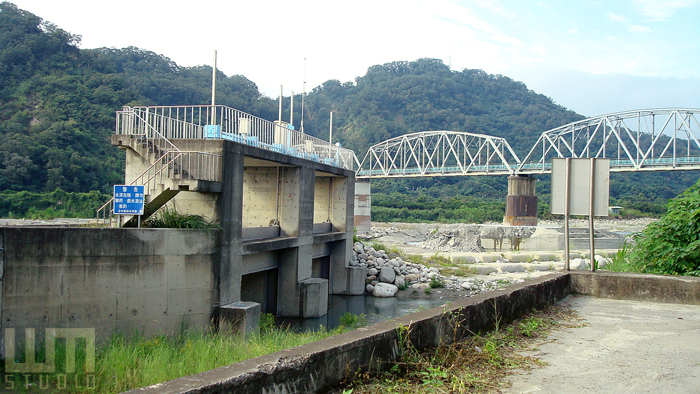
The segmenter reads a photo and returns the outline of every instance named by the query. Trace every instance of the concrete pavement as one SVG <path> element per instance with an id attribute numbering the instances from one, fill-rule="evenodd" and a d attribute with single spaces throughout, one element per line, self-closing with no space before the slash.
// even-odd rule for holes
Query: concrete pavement
<path id="1" fill-rule="evenodd" d="M 545 341 L 534 350 L 525 354 L 537 357 L 550 365 L 510 376 L 512 386 L 502 392 L 509 393 L 700 393 L 700 305 L 685 305 L 618 300 L 581 296 L 569 296 L 560 303 L 570 305 L 588 324 L 584 327 L 552 331 Z"/>

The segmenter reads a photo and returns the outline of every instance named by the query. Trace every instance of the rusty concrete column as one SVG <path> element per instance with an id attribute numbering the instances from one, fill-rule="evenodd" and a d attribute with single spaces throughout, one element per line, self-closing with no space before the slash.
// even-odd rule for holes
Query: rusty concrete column
<path id="1" fill-rule="evenodd" d="M 537 226 L 537 197 L 535 194 L 535 185 L 536 179 L 529 176 L 514 175 L 508 177 L 508 193 L 506 203 L 505 214 L 503 224 L 517 226 Z"/>

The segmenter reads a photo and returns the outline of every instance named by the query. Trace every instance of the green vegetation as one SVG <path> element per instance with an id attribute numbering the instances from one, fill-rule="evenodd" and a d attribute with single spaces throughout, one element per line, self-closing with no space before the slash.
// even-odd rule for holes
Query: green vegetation
<path id="1" fill-rule="evenodd" d="M 4 191 L 0 193 L 0 217 L 11 218 L 45 219 L 62 218 L 94 218 L 96 210 L 109 199 L 108 195 L 95 191 L 84 193 L 66 192 L 57 188 L 54 192 L 45 193 L 22 191 L 16 192 Z"/>
<path id="2" fill-rule="evenodd" d="M 534 312 L 504 327 L 497 325 L 494 331 L 483 335 L 473 335 L 456 342 L 420 352 L 416 350 L 409 340 L 410 328 L 402 327 L 398 329 L 401 359 L 394 363 L 388 371 L 376 374 L 366 372 L 350 377 L 348 383 L 338 393 L 366 394 L 375 393 L 412 393 L 421 392 L 444 393 L 483 393 L 494 392 L 504 389 L 504 377 L 515 369 L 526 368 L 542 364 L 539 360 L 518 354 L 519 351 L 530 349 L 534 344 L 533 340 L 545 338 L 552 329 L 582 326 L 580 320 L 573 311 L 559 307 L 550 307 L 543 311 Z"/>
<path id="3" fill-rule="evenodd" d="M 700 179 L 698 182 L 676 198 L 669 201 L 667 214 L 658 221 L 651 224 L 640 234 L 635 238 L 636 245 L 630 252 L 626 244 L 613 260 L 612 270 L 616 270 L 663 274 L 700 276 Z"/>
<path id="4" fill-rule="evenodd" d="M 145 221 L 145 227 L 154 228 L 169 228 L 192 229 L 208 229 L 217 228 L 216 225 L 205 220 L 201 215 L 185 214 L 179 213 L 173 208 L 163 207 L 156 212 L 155 214 Z"/>
<path id="5" fill-rule="evenodd" d="M 440 278 L 434 277 L 433 277 L 430 282 L 430 288 L 443 288 L 444 286 L 444 282 L 439 279 Z"/>
<path id="6" fill-rule="evenodd" d="M 315 341 L 366 325 L 364 315 L 356 316 L 348 313 L 341 318 L 341 326 L 334 330 L 328 330 L 322 327 L 316 331 L 296 331 L 275 326 L 274 316 L 268 314 L 261 317 L 260 329 L 259 333 L 242 334 L 209 332 L 188 329 L 187 324 L 182 324 L 178 333 L 173 336 L 162 335 L 145 337 L 137 333 L 131 335 L 115 334 L 102 346 L 97 350 L 96 361 L 95 388 L 85 387 L 85 375 L 79 372 L 76 379 L 67 379 L 67 392 L 104 393 L 115 393 L 162 382 L 180 377 L 205 371 Z M 57 343 L 57 367 L 59 371 L 65 370 L 65 344 Z M 17 389 L 22 389 L 25 379 L 21 373 L 7 375 L 7 381 L 17 382 Z M 84 365 L 84 346 L 77 346 L 76 365 Z M 44 357 L 41 348 L 37 357 Z M 1 363 L 3 371 L 5 363 Z"/>

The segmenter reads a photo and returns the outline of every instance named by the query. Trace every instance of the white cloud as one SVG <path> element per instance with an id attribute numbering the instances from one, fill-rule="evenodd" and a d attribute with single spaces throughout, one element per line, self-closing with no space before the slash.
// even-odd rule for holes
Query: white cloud
<path id="1" fill-rule="evenodd" d="M 495 30 L 491 24 L 473 15 L 473 11 L 466 7 L 444 0 L 431 2 L 430 8 L 432 16 L 436 17 L 443 20 L 460 25 L 471 27 L 478 30 L 489 33 L 495 33 Z"/>
<path id="2" fill-rule="evenodd" d="M 616 14 L 612 13 L 608 13 L 608 19 L 615 22 L 625 23 L 629 20 L 627 18 L 621 15 Z"/>
<path id="3" fill-rule="evenodd" d="M 651 32 L 651 28 L 647 27 L 648 26 L 634 25 L 630 25 L 629 28 L 630 32 L 635 33 L 644 33 Z"/>
<path id="4" fill-rule="evenodd" d="M 637 8 L 637 12 L 652 21 L 664 21 L 671 17 L 678 9 L 692 7 L 698 5 L 700 2 L 699 0 L 632 0 Z"/>
<path id="5" fill-rule="evenodd" d="M 538 55 L 543 56 L 548 56 L 548 52 L 545 46 L 540 44 L 536 45 L 531 48 L 531 51 Z"/>
<path id="6" fill-rule="evenodd" d="M 507 36 L 505 35 L 498 34 L 494 35 L 490 35 L 486 37 L 488 38 L 496 42 L 497 42 L 510 45 L 516 47 L 523 47 L 523 42 L 520 40 L 516 38 Z"/>
<path id="7" fill-rule="evenodd" d="M 499 0 L 476 0 L 476 4 L 480 7 L 489 11 L 496 15 L 503 17 L 511 18 L 515 17 L 515 15 L 502 6 Z"/>

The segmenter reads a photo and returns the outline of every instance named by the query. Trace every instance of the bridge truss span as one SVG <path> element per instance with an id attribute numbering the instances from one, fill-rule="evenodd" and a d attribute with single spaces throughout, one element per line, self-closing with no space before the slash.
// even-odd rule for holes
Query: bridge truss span
<path id="1" fill-rule="evenodd" d="M 607 114 L 578 121 L 544 132 L 517 167 L 516 172 L 520 174 L 547 173 L 551 171 L 551 159 L 556 157 L 563 158 L 609 158 L 611 171 L 622 172 L 684 170 L 700 170 L 700 124 L 698 120 L 700 109 L 667 108 L 663 109 L 637 110 Z"/>
<path id="2" fill-rule="evenodd" d="M 504 138 L 472 133 L 452 131 L 424 131 L 396 137 L 370 147 L 363 159 L 356 178 L 399 177 L 447 176 L 466 175 L 512 175 L 518 166 L 513 164 L 520 162 L 516 154 Z"/>

